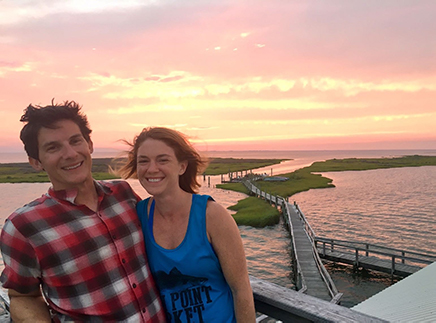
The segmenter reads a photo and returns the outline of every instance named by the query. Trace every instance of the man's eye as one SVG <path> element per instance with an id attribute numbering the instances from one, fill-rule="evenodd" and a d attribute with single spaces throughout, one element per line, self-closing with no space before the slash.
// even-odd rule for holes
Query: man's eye
<path id="1" fill-rule="evenodd" d="M 82 140 L 81 138 L 76 138 L 78 139 L 74 139 L 70 142 L 73 144 L 79 144 L 83 141 Z"/>
<path id="2" fill-rule="evenodd" d="M 46 151 L 49 152 L 53 152 L 57 150 L 57 146 L 50 146 L 46 148 Z"/>

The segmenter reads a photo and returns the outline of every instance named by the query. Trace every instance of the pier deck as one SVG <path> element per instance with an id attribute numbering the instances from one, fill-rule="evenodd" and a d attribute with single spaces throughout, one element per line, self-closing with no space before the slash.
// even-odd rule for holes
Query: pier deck
<path id="1" fill-rule="evenodd" d="M 436 261 L 436 255 L 430 254 L 426 254 L 389 247 L 356 241 L 351 241 L 335 239 L 331 239 L 322 237 L 315 237 L 314 241 L 320 258 L 331 261 L 336 262 L 353 265 L 357 268 L 362 268 L 374 270 L 398 276 L 405 277 L 418 271 L 427 265 Z"/>
<path id="2" fill-rule="evenodd" d="M 323 259 L 335 262 L 353 265 L 357 266 L 362 268 L 369 269 L 396 275 L 403 277 L 405 277 L 418 271 L 423 267 L 399 263 L 396 263 L 392 273 L 392 262 L 388 260 L 381 259 L 373 256 L 359 256 L 357 264 L 356 262 L 354 254 L 344 252 L 327 250 L 326 249 L 325 254 L 322 249 L 318 247 L 319 256 Z"/>
<path id="3" fill-rule="evenodd" d="M 307 289 L 305 293 L 312 296 L 325 300 L 330 301 L 332 298 L 326 285 L 321 275 L 314 258 L 312 245 L 307 235 L 303 225 L 297 212 L 293 205 L 288 204 L 290 213 L 289 219 L 292 223 L 293 233 L 295 244 L 294 248 L 298 258 L 301 269 L 303 273 Z"/>

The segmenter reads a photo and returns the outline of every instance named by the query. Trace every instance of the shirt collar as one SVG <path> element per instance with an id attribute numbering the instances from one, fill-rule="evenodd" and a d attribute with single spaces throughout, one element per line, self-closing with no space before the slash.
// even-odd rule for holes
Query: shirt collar
<path id="1" fill-rule="evenodd" d="M 77 196 L 78 192 L 78 190 L 73 188 L 74 189 L 59 190 L 55 190 L 51 186 L 48 191 L 48 195 L 53 198 L 70 202 L 70 203 L 75 204 L 75 200 Z M 112 192 L 111 188 L 108 185 L 101 181 L 95 181 L 94 179 L 94 185 L 96 189 L 99 198 L 103 196 L 103 195 L 107 195 L 111 193 Z"/>

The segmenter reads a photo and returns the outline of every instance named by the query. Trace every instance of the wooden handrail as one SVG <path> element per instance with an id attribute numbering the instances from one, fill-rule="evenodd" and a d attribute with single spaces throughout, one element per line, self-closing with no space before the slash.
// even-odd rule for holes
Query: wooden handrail
<path id="1" fill-rule="evenodd" d="M 307 291 L 307 285 L 304 276 L 303 272 L 302 272 L 300 264 L 297 253 L 295 251 L 295 242 L 292 223 L 290 219 L 290 213 L 289 206 L 286 202 L 284 205 L 284 212 L 285 212 L 288 219 L 287 224 L 288 222 L 289 230 L 291 231 L 292 247 L 294 250 L 293 254 L 297 268 L 297 274 L 300 278 L 301 283 L 301 287 L 298 291 L 303 293 Z"/>
<path id="2" fill-rule="evenodd" d="M 367 257 L 370 253 L 383 256 L 390 257 L 393 259 L 400 259 L 404 264 L 406 259 L 411 262 L 426 264 L 430 264 L 436 261 L 436 256 L 428 254 L 419 253 L 402 250 L 378 245 L 374 245 L 366 243 L 351 241 L 332 239 L 324 238 L 320 237 L 316 237 L 314 241 L 323 243 L 323 250 L 325 247 L 325 245 L 330 245 L 333 251 L 336 247 L 343 247 L 340 249 L 345 249 L 352 250 L 356 252 L 363 251 Z M 417 257 L 406 256 L 406 254 L 410 254 Z M 399 253 L 397 254 L 393 253 L 388 251 L 393 251 Z M 376 249 L 371 249 L 370 247 L 378 248 Z M 364 245 L 364 247 L 360 246 Z"/>
<path id="3" fill-rule="evenodd" d="M 292 322 L 365 322 L 379 323 L 386 322 L 378 318 L 367 315 L 345 307 L 322 300 L 288 288 L 284 287 L 250 276 L 250 281 L 253 293 L 255 303 L 256 311 L 266 316 L 280 320 L 285 323 Z M 9 298 L 5 289 L 0 288 L 0 297 L 3 301 L 6 309 L 5 318 L 4 322 L 9 322 L 8 316 L 9 310 Z"/>
<path id="4" fill-rule="evenodd" d="M 314 237 L 316 236 L 313 230 L 301 211 L 298 207 L 298 205 L 294 204 L 295 208 L 296 206 L 297 213 L 302 220 L 305 226 L 305 230 L 309 237 L 310 242 L 312 246 L 312 253 L 319 272 L 329 292 L 333 302 L 338 302 L 342 295 L 342 293 L 339 293 L 334 283 L 329 274 L 325 268 L 320 258 L 315 246 Z M 295 241 L 293 237 L 293 230 L 292 225 L 290 219 L 290 209 L 289 211 L 290 204 L 286 200 L 286 199 L 280 196 L 277 196 L 275 200 L 276 205 L 279 198 L 283 203 L 285 208 L 282 208 L 282 212 L 286 213 L 288 220 L 289 229 L 291 230 L 292 244 L 294 250 L 293 254 L 297 265 L 297 275 L 301 278 L 302 284 L 302 289 L 306 292 L 307 286 L 304 279 L 304 275 L 301 269 L 297 254 L 295 250 Z M 248 180 L 244 180 L 243 183 L 247 188 L 251 192 L 255 192 L 256 195 L 272 200 L 271 195 L 261 190 Z"/>
<path id="5" fill-rule="evenodd" d="M 305 230 L 310 240 L 312 246 L 312 250 L 315 262 L 322 277 L 332 298 L 331 302 L 339 302 L 339 301 L 343 294 L 339 293 L 331 277 L 323 264 L 316 247 L 315 239 L 316 237 L 314 230 L 312 228 L 297 204 L 294 201 L 294 205 L 300 218 L 303 222 L 305 226 Z"/>
<path id="6" fill-rule="evenodd" d="M 368 248 L 371 247 L 388 250 L 395 251 L 399 253 L 405 253 L 412 254 L 418 256 L 429 257 L 435 259 L 432 261 L 436 261 L 436 255 L 427 254 L 418 252 L 408 251 L 401 249 L 383 246 L 381 245 L 374 244 L 358 241 L 343 240 L 339 239 L 334 239 L 323 237 L 316 236 L 316 241 L 324 242 L 328 243 L 333 242 L 338 245 L 340 243 L 356 245 L 363 245 Z"/>

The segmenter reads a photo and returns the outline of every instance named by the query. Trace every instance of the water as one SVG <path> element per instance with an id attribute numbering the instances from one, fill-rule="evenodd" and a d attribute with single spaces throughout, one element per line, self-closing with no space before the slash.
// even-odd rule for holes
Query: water
<path id="1" fill-rule="evenodd" d="M 395 244 L 398 248 L 419 251 L 433 251 L 436 247 L 435 235 L 436 231 L 436 200 L 434 194 L 436 187 L 436 167 L 417 167 L 367 171 L 326 173 L 325 176 L 332 178 L 336 188 L 312 190 L 294 195 L 291 199 L 297 201 L 313 227 L 317 235 L 340 239 L 361 240 L 384 245 Z M 250 274 L 289 288 L 294 288 L 291 279 L 292 266 L 289 254 L 290 242 L 289 235 L 282 223 L 275 226 L 259 229 L 243 226 L 239 227 L 244 244 Z M 373 158 L 419 154 L 424 155 L 436 155 L 436 150 L 376 151 L 283 151 L 209 152 L 208 156 L 219 157 L 250 158 L 293 158 L 278 165 L 261 168 L 255 171 L 278 174 L 290 172 L 296 169 L 309 165 L 313 162 L 334 158 L 364 157 Z M 358 303 L 389 286 L 392 282 L 388 276 L 380 274 L 357 275 L 347 266 L 327 265 L 328 269 L 340 292 L 344 293 L 341 304 L 350 307 Z M 0 184 L 0 223 L 18 207 L 38 197 L 48 189 L 50 183 L 37 183 L 35 184 Z M 218 202 L 227 207 L 246 197 L 244 194 L 218 189 L 214 186 L 220 182 L 220 176 L 212 176 L 203 183 L 200 193 L 212 195 Z M 147 194 L 135 179 L 129 183 L 143 199 Z M 0 153 L 0 162 L 21 162 L 26 160 L 17 160 Z M 93 157 L 111 157 L 103 153 Z"/>
<path id="2" fill-rule="evenodd" d="M 333 179 L 334 188 L 311 190 L 291 196 L 299 205 L 317 235 L 323 237 L 366 242 L 412 251 L 435 254 L 436 246 L 436 166 L 431 166 L 420 167 L 400 168 L 364 171 L 336 172 L 323 173 L 323 176 Z M 340 266 L 328 266 L 329 272 L 339 291 L 345 292 L 341 304 L 351 307 L 392 284 L 390 277 L 372 272 L 365 276 L 354 274 L 350 267 Z"/>

